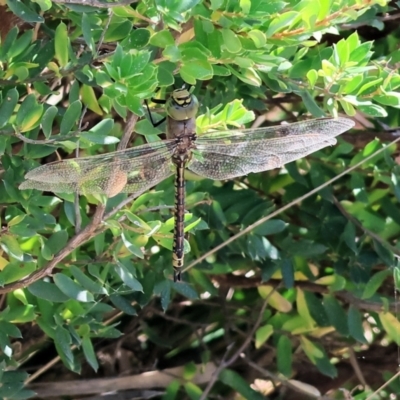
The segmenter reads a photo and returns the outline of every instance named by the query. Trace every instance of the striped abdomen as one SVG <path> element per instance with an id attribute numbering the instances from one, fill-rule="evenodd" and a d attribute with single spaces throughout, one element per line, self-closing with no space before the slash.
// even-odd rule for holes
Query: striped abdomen
<path id="1" fill-rule="evenodd" d="M 185 188 L 184 169 L 186 162 L 186 160 L 179 158 L 175 158 L 174 162 L 177 168 L 175 178 L 175 212 L 174 217 L 175 221 L 173 241 L 173 257 L 174 279 L 175 282 L 181 280 L 181 269 L 184 263 L 184 227 L 185 205 Z"/>

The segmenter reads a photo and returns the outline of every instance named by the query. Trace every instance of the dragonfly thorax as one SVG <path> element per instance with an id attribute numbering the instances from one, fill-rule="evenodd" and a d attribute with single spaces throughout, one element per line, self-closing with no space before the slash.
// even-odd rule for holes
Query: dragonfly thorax
<path id="1" fill-rule="evenodd" d="M 197 98 L 191 93 L 186 89 L 175 89 L 166 102 L 166 111 L 169 117 L 173 118 L 174 120 L 181 121 L 187 120 L 195 117 L 198 111 L 199 103 Z"/>

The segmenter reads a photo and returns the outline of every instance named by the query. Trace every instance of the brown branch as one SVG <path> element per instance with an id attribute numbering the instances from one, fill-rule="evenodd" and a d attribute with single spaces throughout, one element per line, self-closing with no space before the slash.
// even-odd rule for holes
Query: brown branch
<path id="1" fill-rule="evenodd" d="M 330 25 L 331 21 L 341 16 L 345 13 L 349 11 L 356 11 L 362 9 L 366 9 L 369 5 L 372 6 L 373 0 L 367 0 L 360 4 L 355 4 L 351 6 L 346 6 L 328 16 L 324 19 L 316 22 L 314 26 L 315 28 L 322 27 L 327 27 Z M 290 37 L 301 34 L 305 33 L 307 28 L 304 27 L 296 29 L 286 30 L 280 33 L 273 34 L 271 38 L 276 39 L 281 39 L 286 37 Z"/>
<path id="2" fill-rule="evenodd" d="M 0 293 L 7 293 L 20 288 L 24 288 L 36 281 L 50 274 L 55 267 L 68 255 L 79 246 L 93 237 L 96 230 L 102 222 L 105 209 L 105 205 L 98 205 L 91 221 L 82 231 L 73 236 L 64 248 L 58 252 L 50 262 L 43 268 L 32 273 L 25 278 L 19 281 L 11 283 L 0 288 Z"/>
<path id="3" fill-rule="evenodd" d="M 112 2 L 108 3 L 97 0 L 52 0 L 53 3 L 62 4 L 76 4 L 85 6 L 89 6 L 99 8 L 109 8 L 122 6 L 127 5 L 138 2 L 138 0 L 120 0 L 117 2 Z"/>
<path id="4" fill-rule="evenodd" d="M 157 370 L 145 372 L 140 374 L 121 377 L 79 380 L 62 382 L 56 381 L 51 381 L 32 384 L 27 386 L 27 388 L 35 391 L 40 398 L 53 398 L 55 393 L 60 397 L 65 395 L 70 396 L 77 396 L 114 391 L 121 391 L 131 389 L 153 389 L 154 387 L 165 388 L 172 382 L 177 379 L 185 382 L 184 376 L 185 370 L 185 366 L 180 366 L 159 371 Z M 197 370 L 190 382 L 200 385 L 208 382 L 215 370 L 213 363 L 209 363 L 195 366 Z"/>
<path id="5" fill-rule="evenodd" d="M 276 287 L 281 284 L 281 280 L 271 279 L 267 282 L 263 282 L 260 277 L 247 277 L 229 274 L 224 275 L 217 275 L 213 276 L 212 280 L 218 283 L 220 288 L 250 289 L 267 284 Z M 397 301 L 386 304 L 368 300 L 363 300 L 356 297 L 350 292 L 342 290 L 334 292 L 334 295 L 347 303 L 354 305 L 356 307 L 367 311 L 380 312 L 387 309 L 395 313 L 400 307 L 400 301 Z M 329 287 L 311 282 L 303 281 L 296 281 L 295 286 L 314 293 L 325 294 L 332 293 Z"/>

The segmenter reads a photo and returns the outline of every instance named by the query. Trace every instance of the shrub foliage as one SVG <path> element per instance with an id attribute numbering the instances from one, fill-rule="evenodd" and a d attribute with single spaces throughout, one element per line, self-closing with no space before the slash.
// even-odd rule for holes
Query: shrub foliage
<path id="1" fill-rule="evenodd" d="M 0 291 L 4 295 L 0 314 L 1 398 L 28 398 L 34 389 L 43 397 L 52 387 L 50 374 L 70 370 L 88 377 L 110 376 L 104 359 L 115 352 L 115 364 L 130 366 L 115 372 L 132 375 L 132 389 L 139 389 L 134 378 L 147 371 L 182 366 L 162 388 L 163 399 L 229 398 L 236 393 L 249 400 L 280 392 L 317 397 L 319 393 L 337 396 L 344 390 L 362 399 L 375 390 L 381 394 L 400 393 L 399 379 L 395 379 L 400 332 L 394 287 L 399 287 L 400 275 L 397 265 L 400 212 L 399 170 L 394 132 L 400 118 L 398 27 L 395 22 L 396 4 L 372 0 L 240 0 L 154 0 L 107 2 L 96 0 L 9 0 L 0 7 L 2 22 L 0 52 L 0 146 L 2 170 L 1 190 Z M 197 131 L 271 125 L 312 117 L 347 115 L 357 122 L 356 129 L 339 137 L 338 144 L 276 170 L 245 176 L 234 181 L 216 182 L 188 174 L 186 229 L 188 233 L 184 282 L 171 282 L 174 187 L 172 177 L 139 196 L 121 194 L 109 199 L 88 193 L 83 196 L 18 189 L 28 170 L 58 159 L 101 154 L 157 140 L 164 127 L 154 128 L 148 120 L 144 100 L 163 97 L 182 84 L 191 85 L 201 104 Z M 162 118 L 163 110 L 154 105 L 150 108 L 156 121 Z M 42 370 L 29 379 L 27 372 L 41 364 Z M 75 386 L 70 384 L 65 394 L 73 394 Z M 148 390 L 161 386 L 157 378 Z M 51 364 L 57 354 L 62 362 Z"/>

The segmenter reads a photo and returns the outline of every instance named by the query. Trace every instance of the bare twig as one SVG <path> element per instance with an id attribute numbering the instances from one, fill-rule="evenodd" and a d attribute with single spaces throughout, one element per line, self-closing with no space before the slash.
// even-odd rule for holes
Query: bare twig
<path id="1" fill-rule="evenodd" d="M 386 386 L 390 385 L 391 382 L 396 380 L 400 378 L 400 371 L 399 371 L 387 381 L 373 393 L 365 399 L 367 400 L 371 400 L 376 399 L 375 395 L 376 395 L 382 391 Z"/>
<path id="2" fill-rule="evenodd" d="M 122 6 L 127 5 L 138 2 L 138 0 L 120 0 L 117 2 L 109 2 L 111 3 L 104 2 L 97 0 L 51 0 L 55 3 L 60 4 L 76 4 L 85 6 L 89 6 L 99 8 L 109 8 Z"/>
<path id="3" fill-rule="evenodd" d="M 108 12 L 108 18 L 106 22 L 106 24 L 101 34 L 96 50 L 96 56 L 98 56 L 100 50 L 104 40 L 105 35 L 108 29 L 111 22 L 112 16 L 113 18 L 113 13 L 111 9 L 109 9 Z"/>
<path id="4" fill-rule="evenodd" d="M 348 348 L 349 353 L 349 357 L 350 363 L 351 364 L 356 375 L 359 380 L 364 387 L 364 388 L 368 387 L 368 385 L 366 381 L 362 371 L 355 355 L 354 349 L 351 347 Z"/>
<path id="5" fill-rule="evenodd" d="M 136 114 L 130 113 L 130 114 L 127 120 L 122 137 L 118 145 L 117 151 L 118 150 L 122 150 L 126 149 L 128 145 L 133 131 L 138 120 L 138 116 Z"/>
<path id="6" fill-rule="evenodd" d="M 205 400 L 213 387 L 223 369 L 228 367 L 233 364 L 246 349 L 250 344 L 256 331 L 259 327 L 262 321 L 264 314 L 266 308 L 271 295 L 273 294 L 276 289 L 275 287 L 268 295 L 265 300 L 261 308 L 257 319 L 248 335 L 242 344 L 230 358 L 226 360 L 230 349 L 229 347 L 227 351 L 216 370 L 212 376 L 201 396 L 199 400 Z"/>
<path id="7" fill-rule="evenodd" d="M 183 376 L 186 368 L 182 366 L 160 370 L 150 371 L 135 375 L 110 378 L 104 378 L 85 380 L 79 380 L 63 382 L 58 381 L 54 382 L 45 382 L 28 385 L 28 388 L 35 391 L 40 398 L 53 398 L 56 392 L 58 397 L 66 395 L 71 396 L 79 396 L 96 393 L 101 393 L 113 391 L 121 391 L 134 388 L 137 389 L 153 389 L 156 381 L 158 387 L 165 388 L 173 381 L 178 378 L 184 381 Z M 213 363 L 208 363 L 205 365 L 196 365 L 196 372 L 191 380 L 194 384 L 201 385 L 208 381 L 215 370 Z"/>

